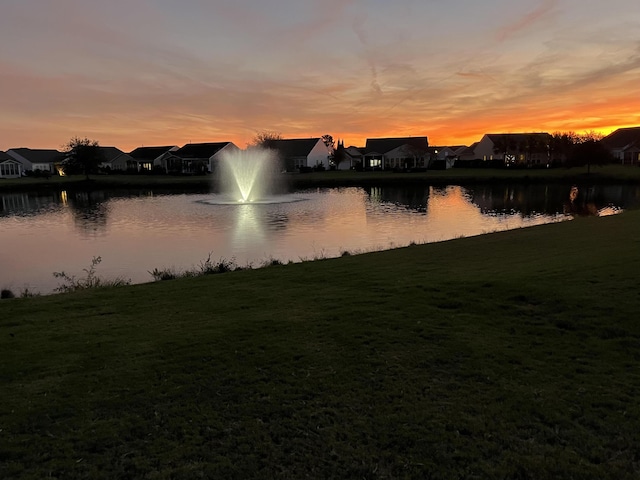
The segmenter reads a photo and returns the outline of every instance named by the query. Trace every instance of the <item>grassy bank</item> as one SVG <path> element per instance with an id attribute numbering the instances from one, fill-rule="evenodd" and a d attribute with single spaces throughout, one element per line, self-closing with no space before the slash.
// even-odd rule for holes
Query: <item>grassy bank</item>
<path id="1" fill-rule="evenodd" d="M 554 478 L 631 479 L 640 476 L 639 433 L 640 291 L 640 211 L 604 218 L 589 218 L 465 239 L 342 258 L 150 284 L 0 302 L 0 478 L 387 478 Z"/>
<path id="2" fill-rule="evenodd" d="M 466 169 L 432 170 L 414 173 L 337 171 L 319 172 L 300 174 L 285 174 L 284 177 L 292 188 L 310 188 L 314 187 L 421 184 L 454 184 L 519 182 L 606 183 L 640 183 L 640 168 L 611 165 L 602 167 L 591 167 L 591 173 L 587 174 L 587 167 L 579 168 L 530 169 L 519 170 L 501 169 Z M 211 176 L 125 175 L 97 175 L 86 181 L 84 176 L 40 178 L 0 179 L 0 192 L 14 190 L 79 189 L 147 188 L 168 189 L 208 189 L 212 187 L 213 180 Z"/>

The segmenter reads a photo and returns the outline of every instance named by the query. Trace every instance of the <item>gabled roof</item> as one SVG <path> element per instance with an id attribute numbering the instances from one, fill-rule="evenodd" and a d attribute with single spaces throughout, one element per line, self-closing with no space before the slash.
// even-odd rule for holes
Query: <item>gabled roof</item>
<path id="1" fill-rule="evenodd" d="M 477 146 L 479 142 L 474 142 L 474 143 L 467 147 L 466 146 L 462 146 L 458 148 L 455 152 L 456 155 L 461 156 L 474 156 L 475 154 L 475 149 Z"/>
<path id="2" fill-rule="evenodd" d="M 103 162 L 109 163 L 121 156 L 126 155 L 125 153 L 116 147 L 106 147 L 100 146 L 100 150 L 103 156 Z"/>
<path id="3" fill-rule="evenodd" d="M 630 127 L 626 128 L 621 128 L 616 130 L 601 140 L 601 143 L 606 147 L 610 149 L 622 149 L 630 147 L 634 145 L 640 146 L 640 127 Z"/>
<path id="4" fill-rule="evenodd" d="M 535 137 L 542 138 L 546 140 L 551 139 L 551 134 L 544 132 L 533 132 L 531 133 L 508 133 L 488 134 L 484 135 L 489 138 L 493 143 L 500 142 L 504 138 L 508 140 L 509 142 L 520 143 L 526 142 L 528 138 Z"/>
<path id="5" fill-rule="evenodd" d="M 215 142 L 213 143 L 202 143 L 188 144 L 180 148 L 173 153 L 176 157 L 184 158 L 199 159 L 210 158 L 223 148 L 232 142 Z"/>
<path id="6" fill-rule="evenodd" d="M 177 146 L 151 146 L 147 147 L 139 147 L 130 152 L 129 155 L 133 158 L 137 160 L 144 161 L 144 160 L 151 161 L 172 150 L 177 148 Z"/>
<path id="7" fill-rule="evenodd" d="M 23 147 L 19 148 L 12 148 L 6 153 L 14 152 L 32 163 L 38 164 L 43 163 L 52 163 L 60 161 L 64 159 L 64 154 L 58 150 L 52 149 L 33 149 Z"/>
<path id="8" fill-rule="evenodd" d="M 6 153 L 1 151 L 0 152 L 0 162 L 3 162 L 9 160 L 18 161 Z"/>
<path id="9" fill-rule="evenodd" d="M 384 154 L 405 145 L 421 150 L 427 151 L 428 145 L 428 140 L 426 136 L 419 137 L 407 137 L 389 138 L 367 139 L 365 149 L 366 153 L 377 153 Z"/>
<path id="10" fill-rule="evenodd" d="M 349 146 L 344 149 L 345 152 L 351 156 L 360 156 L 364 155 L 365 151 L 365 147 L 361 147 Z"/>
<path id="11" fill-rule="evenodd" d="M 321 139 L 319 138 L 295 139 L 271 140 L 268 144 L 269 147 L 278 151 L 282 157 L 286 158 L 301 157 L 307 157 Z"/>

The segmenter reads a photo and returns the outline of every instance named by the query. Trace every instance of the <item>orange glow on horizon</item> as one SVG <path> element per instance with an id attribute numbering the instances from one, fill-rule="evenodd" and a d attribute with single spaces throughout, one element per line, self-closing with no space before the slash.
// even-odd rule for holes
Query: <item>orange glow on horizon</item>
<path id="1" fill-rule="evenodd" d="M 471 122 L 466 125 L 459 125 L 456 130 L 443 127 L 430 129 L 428 125 L 411 128 L 409 132 L 401 131 L 397 132 L 375 129 L 368 132 L 356 134 L 341 132 L 320 131 L 314 134 L 302 135 L 294 131 L 279 131 L 283 138 L 299 138 L 320 137 L 325 134 L 331 134 L 337 144 L 338 140 L 343 141 L 345 146 L 364 147 L 368 138 L 427 136 L 430 146 L 470 145 L 480 140 L 484 134 L 498 133 L 546 132 L 551 133 L 572 131 L 578 133 L 595 132 L 605 136 L 620 128 L 636 127 L 640 125 L 640 120 L 636 123 L 627 122 L 613 123 L 600 122 L 596 120 L 587 122 L 583 121 L 565 121 L 538 126 L 528 123 L 490 126 L 484 128 Z M 239 134 L 226 135 L 219 133 L 208 135 L 205 130 L 196 134 L 193 129 L 175 129 L 170 136 L 160 133 L 147 132 L 138 139 L 134 132 L 108 134 L 106 130 L 79 135 L 97 140 L 102 146 L 114 146 L 125 152 L 129 152 L 141 146 L 175 145 L 180 147 L 190 143 L 197 143 L 229 141 L 243 149 L 252 141 L 255 135 Z M 49 132 L 36 138 L 25 139 L 3 146 L 2 150 L 23 147 L 38 149 L 62 149 L 64 144 L 75 135 L 71 127 L 67 133 Z M 8 134 L 7 139 L 13 138 Z"/>

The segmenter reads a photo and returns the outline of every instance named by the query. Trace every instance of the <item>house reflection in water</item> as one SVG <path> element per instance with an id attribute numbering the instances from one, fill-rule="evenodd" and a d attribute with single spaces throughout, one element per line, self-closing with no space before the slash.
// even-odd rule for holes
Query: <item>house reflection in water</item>
<path id="1" fill-rule="evenodd" d="M 16 215 L 20 216 L 35 215 L 45 210 L 49 210 L 60 203 L 59 194 L 55 193 L 46 194 L 34 194 L 19 192 L 8 193 L 0 194 L 0 216 Z"/>

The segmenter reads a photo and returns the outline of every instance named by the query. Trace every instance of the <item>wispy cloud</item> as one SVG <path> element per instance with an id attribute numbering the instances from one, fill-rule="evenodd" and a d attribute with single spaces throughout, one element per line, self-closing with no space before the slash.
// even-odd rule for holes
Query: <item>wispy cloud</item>
<path id="1" fill-rule="evenodd" d="M 18 146 L 57 147 L 73 135 L 87 135 L 125 149 L 155 142 L 178 144 L 190 141 L 231 140 L 242 146 L 259 130 L 270 129 L 287 136 L 332 135 L 358 145 L 368 136 L 426 134 L 436 142 L 470 142 L 489 130 L 554 129 L 569 126 L 577 131 L 581 121 L 589 128 L 640 121 L 640 45 L 635 34 L 640 23 L 624 13 L 636 7 L 632 0 L 610 0 L 610 4 L 584 6 L 577 0 L 545 0 L 536 3 L 495 0 L 469 5 L 463 14 L 448 2 L 418 2 L 403 0 L 395 4 L 366 0 L 277 0 L 260 3 L 249 0 L 187 0 L 180 2 L 113 0 L 109 2 L 16 0 L 3 4 L 0 43 L 11 47 L 0 50 L 0 149 Z M 523 11 L 521 3 L 538 5 Z"/>
<path id="2" fill-rule="evenodd" d="M 496 34 L 496 38 L 500 43 L 515 35 L 531 29 L 550 17 L 553 12 L 559 4 L 559 0 L 543 0 L 539 6 L 533 10 L 512 21 L 498 30 Z"/>

